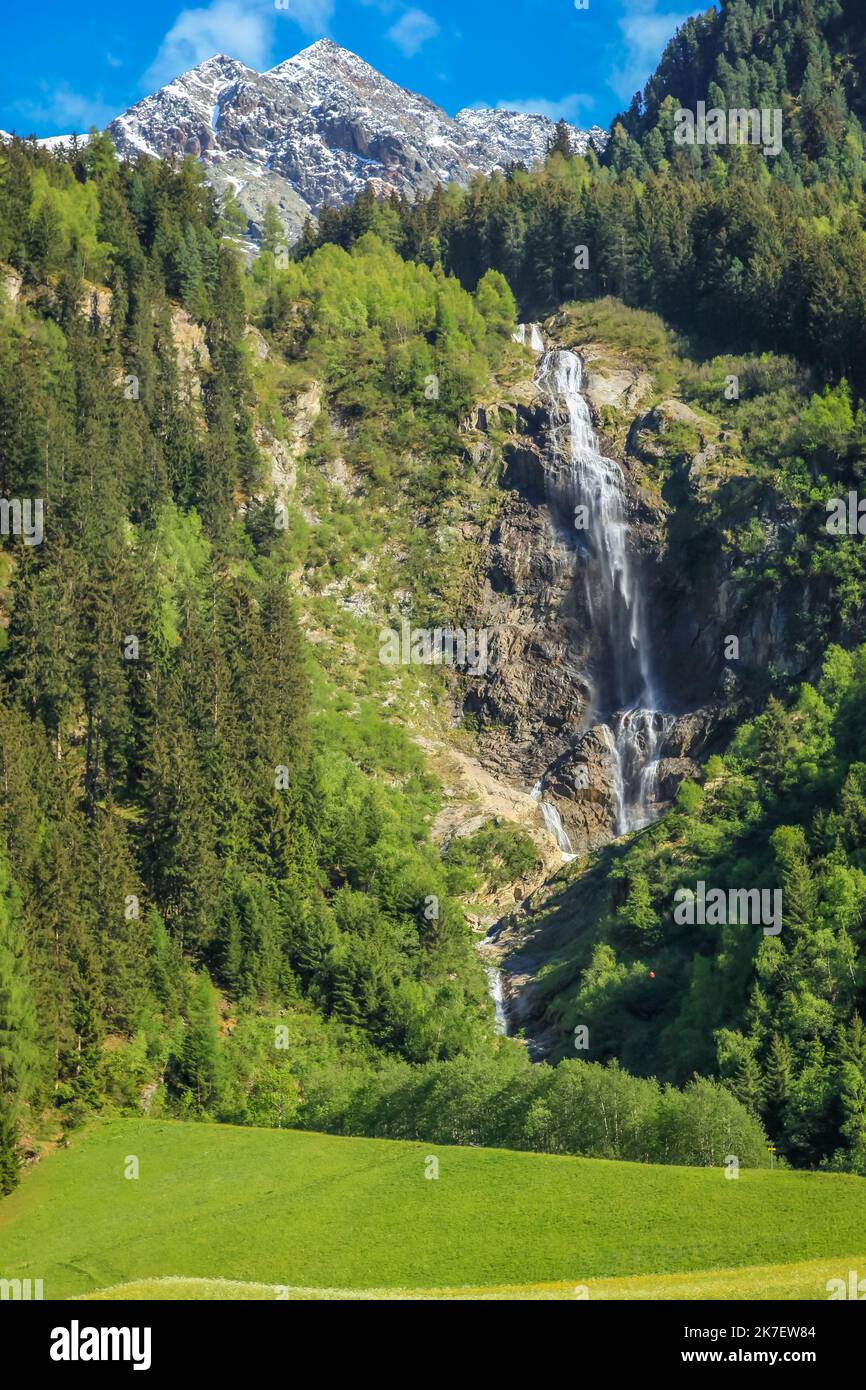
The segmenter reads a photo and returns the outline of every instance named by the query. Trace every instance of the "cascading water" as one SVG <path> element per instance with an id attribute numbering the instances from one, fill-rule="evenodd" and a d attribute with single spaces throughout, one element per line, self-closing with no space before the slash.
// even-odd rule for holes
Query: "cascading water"
<path id="1" fill-rule="evenodd" d="M 549 351 L 542 356 L 536 383 L 549 399 L 552 420 L 555 473 L 552 483 L 553 502 L 560 515 L 566 506 L 583 551 L 587 603 L 600 654 L 595 680 L 594 707 L 588 722 L 601 727 L 613 757 L 616 804 L 616 833 L 625 834 L 650 822 L 658 792 L 659 753 L 674 718 L 660 710 L 652 676 L 642 597 L 630 564 L 626 497 L 623 474 L 617 462 L 602 456 L 587 401 L 582 393 L 583 367 L 578 356 L 571 351 Z"/>
<path id="2" fill-rule="evenodd" d="M 508 1029 L 508 1021 L 505 1005 L 503 983 L 501 970 L 493 966 L 484 966 L 487 977 L 489 994 L 494 1004 L 495 1011 L 494 1034 L 502 1036 L 507 1035 Z"/>
<path id="3" fill-rule="evenodd" d="M 613 746 L 617 784 L 617 834 L 625 834 L 642 828 L 652 820 L 658 799 L 659 752 L 674 722 L 674 716 L 654 709 L 640 708 L 622 711 L 617 718 L 617 734 Z"/>
<path id="4" fill-rule="evenodd" d="M 565 861 L 571 861 L 576 857 L 558 808 L 550 802 L 543 799 L 543 785 L 540 780 L 533 788 L 532 795 L 539 803 L 547 830 L 551 833 L 556 840 Z"/>
<path id="5" fill-rule="evenodd" d="M 530 324 L 523 323 L 518 325 L 513 337 L 515 341 L 522 345 L 527 346 L 540 355 L 545 352 L 545 344 L 538 324 L 534 323 Z"/>
<path id="6" fill-rule="evenodd" d="M 596 725 L 609 751 L 613 772 L 617 836 L 639 829 L 652 820 L 658 797 L 659 763 L 664 741 L 673 723 L 673 716 L 659 709 L 652 676 L 643 603 L 630 565 L 625 487 L 620 465 L 601 454 L 588 403 L 582 394 L 583 368 L 580 360 L 572 351 L 547 351 L 537 324 L 520 324 L 514 340 L 533 349 L 541 357 L 536 383 L 549 399 L 552 421 L 555 474 L 550 497 L 556 517 L 568 514 L 570 528 L 577 524 L 578 508 L 586 508 L 586 526 L 577 533 L 582 541 L 587 602 L 599 654 L 593 701 L 587 727 Z M 550 834 L 554 837 L 565 861 L 576 858 L 558 807 L 544 798 L 544 778 L 531 789 Z M 509 1031 L 500 969 L 485 965 L 489 991 L 494 1003 L 497 1035 Z"/>

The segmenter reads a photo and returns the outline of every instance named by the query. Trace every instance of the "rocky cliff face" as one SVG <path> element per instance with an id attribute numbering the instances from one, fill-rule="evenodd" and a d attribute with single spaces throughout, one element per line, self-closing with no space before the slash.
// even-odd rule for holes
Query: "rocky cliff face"
<path id="1" fill-rule="evenodd" d="M 557 494 L 557 454 L 550 398 L 533 383 L 530 360 L 513 399 L 478 411 L 472 421 L 472 454 L 483 460 L 485 433 L 507 430 L 502 507 L 480 542 L 485 547 L 486 571 L 477 599 L 478 623 L 490 628 L 491 665 L 487 674 L 460 686 L 460 703 L 477 721 L 476 757 L 499 778 L 526 793 L 543 782 L 544 807 L 537 802 L 536 826 L 545 826 L 557 873 L 529 891 L 492 927 L 486 946 L 499 967 L 510 1031 L 521 1031 L 533 1059 L 573 1056 L 555 992 L 545 986 L 544 967 L 573 953 L 575 937 L 594 912 L 606 882 L 606 855 L 591 859 L 621 831 L 622 761 L 609 728 L 593 722 L 598 616 L 588 605 L 581 550 Z M 724 750 L 736 726 L 762 704 L 768 672 L 813 679 L 815 658 L 799 639 L 803 614 L 834 612 L 821 576 L 756 582 L 757 563 L 799 520 L 771 480 L 745 473 L 739 441 L 713 418 L 677 399 L 658 398 L 649 375 L 625 357 L 619 362 L 609 345 L 576 340 L 566 314 L 543 324 L 544 343 L 574 349 L 585 363 L 584 393 L 605 454 L 617 460 L 625 489 L 629 549 L 650 617 L 646 625 L 663 722 L 652 758 L 647 810 L 651 819 L 669 806 L 684 779 L 696 776 L 709 753 Z M 565 829 L 576 864 L 557 854 L 557 825 Z"/>
<path id="2" fill-rule="evenodd" d="M 121 155 L 192 155 L 202 161 L 217 192 L 233 190 L 256 233 L 268 201 L 276 205 L 291 240 L 307 218 L 325 207 L 350 201 L 368 184 L 378 193 L 414 194 L 429 191 L 439 183 L 466 183 L 476 173 L 489 173 L 514 161 L 530 165 L 544 157 L 555 127 L 545 116 L 469 109 L 452 118 L 428 99 L 397 86 L 355 55 L 326 39 L 262 74 L 225 55 L 214 56 L 141 101 L 110 123 L 109 130 Z M 595 126 L 589 132 L 572 128 L 573 145 L 583 152 L 591 142 L 601 149 L 607 136 Z"/>
<path id="3" fill-rule="evenodd" d="M 591 710 L 610 636 L 601 628 L 585 575 L 587 550 L 574 528 L 573 495 L 564 484 L 562 449 L 563 420 L 554 418 L 551 399 L 534 381 L 522 383 L 511 436 L 505 448 L 504 504 L 487 538 L 487 575 L 478 601 L 479 621 L 490 631 L 490 667 L 485 677 L 469 681 L 464 689 L 464 709 L 477 721 L 482 759 L 502 776 L 509 776 L 528 789 L 543 783 L 543 799 L 557 813 L 573 852 L 580 856 L 615 837 L 621 800 L 619 760 L 608 726 Z M 652 572 L 663 548 L 665 510 L 643 486 L 624 455 L 620 455 L 634 565 Z M 650 384 L 641 372 L 623 371 L 617 379 L 596 371 L 586 377 L 586 396 L 597 415 L 596 402 L 615 403 L 631 419 Z M 666 767 L 658 789 L 668 795 L 694 765 L 682 758 L 677 769 Z M 546 345 L 577 346 L 589 358 L 587 347 L 564 340 L 555 321 L 545 324 Z M 482 412 L 475 423 L 483 430 L 489 425 L 491 412 Z"/>
<path id="4" fill-rule="evenodd" d="M 588 365 L 585 394 L 597 426 L 602 416 L 616 427 L 603 439 L 603 448 L 621 467 L 627 499 L 629 542 L 643 597 L 651 613 L 646 634 L 666 713 L 652 771 L 651 810 L 659 813 L 710 753 L 723 747 L 736 723 L 748 713 L 750 694 L 769 669 L 808 675 L 808 657 L 797 656 L 796 626 L 815 598 L 801 582 L 758 596 L 742 578 L 735 538 L 757 516 L 771 546 L 790 519 L 780 498 L 771 491 L 745 501 L 725 501 L 726 440 L 715 424 L 677 400 L 652 401 L 650 377 L 628 361 L 614 370 L 595 364 L 600 345 L 569 341 L 567 321 L 554 319 L 544 325 L 545 342 L 574 348 Z M 490 664 L 486 675 L 466 680 L 459 691 L 462 708 L 476 723 L 482 764 L 527 792 L 543 778 L 545 798 L 557 811 L 576 855 L 581 856 L 611 840 L 617 834 L 617 759 L 608 732 L 592 722 L 591 707 L 599 657 L 597 629 L 582 573 L 584 561 L 568 512 L 558 495 L 551 403 L 532 381 L 531 361 L 513 402 L 479 411 L 471 423 L 476 437 L 511 424 L 505 451 L 504 499 L 495 522 L 480 540 L 486 551 L 485 575 L 477 600 L 477 624 L 490 632 Z M 730 636 L 739 638 L 739 658 L 725 656 Z"/>
<path id="5" fill-rule="evenodd" d="M 578 557 L 557 513 L 548 503 L 550 416 L 537 393 L 531 404 L 518 408 L 516 432 L 506 448 L 505 503 L 488 538 L 487 574 L 479 602 L 480 620 L 492 633 L 490 669 L 486 677 L 469 685 L 464 707 L 478 718 L 488 758 L 533 785 L 546 766 L 567 751 L 579 734 L 590 693 L 587 672 L 589 622 L 583 596 L 577 584 Z"/>

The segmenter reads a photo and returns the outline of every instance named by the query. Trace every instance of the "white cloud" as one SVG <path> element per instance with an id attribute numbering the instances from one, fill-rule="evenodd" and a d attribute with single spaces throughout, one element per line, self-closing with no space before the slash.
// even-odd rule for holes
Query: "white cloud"
<path id="1" fill-rule="evenodd" d="M 156 57 L 142 79 L 144 87 L 149 91 L 166 83 L 214 54 L 224 53 L 258 69 L 268 67 L 273 39 L 273 27 L 276 11 L 243 4 L 236 0 L 214 0 L 208 7 L 182 11 L 164 37 Z"/>
<path id="2" fill-rule="evenodd" d="M 280 14 L 294 21 L 306 34 L 315 34 L 318 38 L 328 34 L 334 11 L 334 0 L 288 0 L 287 8 L 281 10 Z"/>
<path id="3" fill-rule="evenodd" d="M 49 125 L 60 128 L 63 133 L 86 133 L 93 125 L 101 129 L 118 114 L 117 109 L 103 101 L 101 94 L 81 95 L 64 84 L 52 90 L 43 84 L 46 100 L 42 102 L 27 101 L 19 103 L 17 107 L 26 122 L 34 123 L 24 133 L 38 133 L 37 127 Z"/>
<path id="4" fill-rule="evenodd" d="M 547 116 L 553 120 L 565 119 L 570 121 L 577 118 L 582 108 L 591 107 L 595 104 L 593 96 L 582 93 L 574 93 L 558 99 L 540 98 L 505 100 L 497 102 L 496 109 L 502 111 L 514 111 L 526 114 L 538 114 Z"/>
<path id="5" fill-rule="evenodd" d="M 618 45 L 617 54 L 623 58 L 609 76 L 608 83 L 623 103 L 628 103 L 637 90 L 642 90 L 658 61 L 668 41 L 691 14 L 703 12 L 704 5 L 682 12 L 656 12 L 657 0 L 632 0 L 632 13 L 617 22 L 625 42 Z"/>
<path id="6" fill-rule="evenodd" d="M 265 70 L 270 64 L 278 19 L 289 19 L 308 36 L 322 37 L 328 33 L 336 0 L 288 0 L 278 9 L 274 0 L 213 0 L 208 6 L 182 10 L 163 39 L 158 53 L 142 79 L 142 87 L 150 92 L 215 54 L 222 53 L 239 60 L 258 70 Z"/>
<path id="7" fill-rule="evenodd" d="M 399 47 L 406 57 L 415 56 L 427 42 L 439 34 L 440 27 L 436 20 L 422 10 L 414 8 L 407 11 L 387 33 L 387 37 Z"/>

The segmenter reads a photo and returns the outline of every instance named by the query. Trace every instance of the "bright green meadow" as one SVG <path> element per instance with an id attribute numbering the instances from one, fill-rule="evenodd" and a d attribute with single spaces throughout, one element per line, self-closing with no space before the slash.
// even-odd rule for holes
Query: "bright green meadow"
<path id="1" fill-rule="evenodd" d="M 191 1298 L 440 1297 L 564 1298 L 585 1285 L 591 1298 L 825 1297 L 826 1278 L 846 1277 L 858 1250 L 866 1253 L 866 1185 L 858 1176 L 743 1169 L 738 1180 L 726 1180 L 723 1169 L 682 1168 L 218 1125 L 135 1119 L 94 1122 L 34 1168 L 0 1208 L 0 1276 L 43 1279 L 47 1300 L 111 1291 L 109 1297 Z M 438 1159 L 438 1179 L 427 1178 L 432 1158 Z M 125 1175 L 137 1158 L 139 1178 Z"/>

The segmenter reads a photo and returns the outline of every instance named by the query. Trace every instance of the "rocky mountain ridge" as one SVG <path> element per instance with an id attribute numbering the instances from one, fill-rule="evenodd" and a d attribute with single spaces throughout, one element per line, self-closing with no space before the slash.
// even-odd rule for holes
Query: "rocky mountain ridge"
<path id="1" fill-rule="evenodd" d="M 325 38 L 262 74 L 224 53 L 211 57 L 129 108 L 107 126 L 121 157 L 191 155 L 202 161 L 219 196 L 233 192 L 247 217 L 253 238 L 260 231 L 265 205 L 273 203 L 285 224 L 288 242 L 295 238 L 306 219 L 326 206 L 351 202 L 364 187 L 410 196 L 431 191 L 437 184 L 466 183 L 476 174 L 487 174 L 515 163 L 529 166 L 544 158 L 556 127 L 547 116 L 509 111 L 466 109 L 452 117 L 425 97 L 396 85 L 355 54 Z M 596 125 L 589 130 L 570 127 L 574 149 L 603 148 L 608 136 Z M 66 137 L 50 137 L 54 145 Z"/>
<path id="2" fill-rule="evenodd" d="M 259 234 L 266 205 L 273 202 L 285 226 L 288 242 L 295 240 L 307 217 L 316 216 L 324 206 L 351 202 L 368 185 L 380 194 L 395 193 L 407 196 L 430 192 L 437 184 L 466 183 L 476 174 L 488 174 L 514 164 L 533 165 L 545 157 L 556 127 L 546 115 L 494 109 L 464 109 L 453 118 L 425 97 L 395 84 L 358 56 L 325 38 L 262 74 L 224 53 L 212 56 L 130 107 L 107 126 L 121 158 L 193 156 L 202 162 L 219 197 L 233 193 L 248 219 L 252 240 Z M 598 125 L 586 130 L 568 127 L 576 151 L 604 148 L 608 136 Z M 72 136 L 50 136 L 38 142 L 51 149 L 65 145 Z M 0 140 L 12 138 L 0 130 Z"/>

